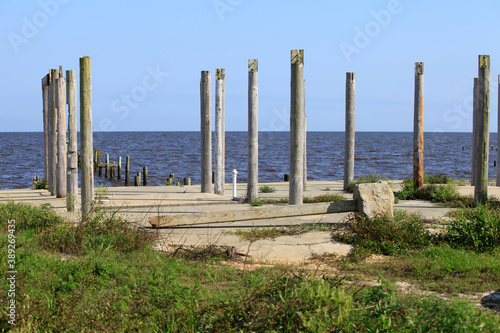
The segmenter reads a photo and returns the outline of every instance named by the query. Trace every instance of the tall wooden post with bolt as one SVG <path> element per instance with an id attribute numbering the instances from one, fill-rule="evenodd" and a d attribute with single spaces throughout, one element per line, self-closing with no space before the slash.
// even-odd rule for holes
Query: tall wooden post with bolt
<path id="1" fill-rule="evenodd" d="M 59 78 L 60 71 L 57 69 L 51 69 L 49 76 L 48 101 L 49 139 L 49 143 L 48 147 L 49 151 L 48 158 L 48 169 L 49 173 L 48 182 L 50 194 L 54 197 L 56 194 L 56 185 L 57 181 L 56 177 L 57 157 L 57 122 L 56 89 L 56 79 Z"/>
<path id="2" fill-rule="evenodd" d="M 67 194 L 67 147 L 66 138 L 67 134 L 66 127 L 66 84 L 64 76 L 62 74 L 56 81 L 56 94 L 57 116 L 57 156 L 56 175 L 57 179 L 56 190 L 56 194 L 58 198 L 65 198 Z"/>
<path id="3" fill-rule="evenodd" d="M 212 166 L 211 120 L 211 76 L 210 71 L 201 71 L 200 94 L 201 116 L 201 193 L 210 193 L 212 190 Z"/>
<path id="4" fill-rule="evenodd" d="M 48 161 L 49 148 L 48 143 L 49 145 L 49 109 L 48 107 L 49 103 L 48 98 L 49 100 L 49 75 L 45 75 L 42 79 L 42 91 L 43 113 L 43 121 L 44 143 L 44 177 L 47 181 L 49 176 L 48 173 L 49 173 L 48 168 L 49 159 Z"/>
<path id="5" fill-rule="evenodd" d="M 477 152 L 477 148 L 478 116 L 478 78 L 474 78 L 473 97 L 473 116 L 472 139 L 472 154 L 471 177 L 471 186 L 475 186 L 476 183 L 477 173 L 476 167 L 477 163 L 477 158 L 476 154 Z"/>
<path id="6" fill-rule="evenodd" d="M 424 62 L 415 62 L 415 81 L 414 104 L 414 122 L 413 145 L 413 186 L 415 190 L 422 187 L 424 183 L 424 160 L 423 156 L 424 150 L 424 132 L 423 128 L 424 110 Z"/>
<path id="7" fill-rule="evenodd" d="M 68 108 L 68 126 L 69 134 L 68 157 L 67 186 L 67 211 L 74 211 L 74 205 L 78 197 L 78 168 L 77 135 L 77 90 L 75 71 L 69 69 L 66 73 L 67 102 Z"/>
<path id="8" fill-rule="evenodd" d="M 250 202 L 257 198 L 258 194 L 258 59 L 250 59 L 248 63 L 248 161 L 247 166 L 248 170 L 247 183 L 247 200 Z"/>
<path id="9" fill-rule="evenodd" d="M 355 73 L 348 73 L 346 75 L 346 107 L 345 130 L 345 141 L 344 164 L 344 190 L 347 190 L 348 186 L 354 179 L 355 135 Z"/>
<path id="10" fill-rule="evenodd" d="M 490 105 L 490 57 L 487 55 L 479 55 L 478 82 L 478 105 L 477 103 L 478 110 L 477 127 L 478 131 L 476 141 L 477 139 L 476 162 L 476 176 L 477 174 L 474 193 L 474 205 L 482 204 L 486 202 L 488 198 L 488 169 L 489 147 L 489 127 Z"/>
<path id="11" fill-rule="evenodd" d="M 215 123 L 215 155 L 214 153 L 215 169 L 214 193 L 224 195 L 225 174 L 224 159 L 224 123 L 225 121 L 223 111 L 224 100 L 223 91 L 223 84 L 225 77 L 225 73 L 224 69 L 216 69 L 216 80 Z"/>
<path id="12" fill-rule="evenodd" d="M 291 50 L 291 99 L 290 122 L 290 172 L 289 195 L 289 205 L 303 204 L 303 195 L 304 155 L 304 68 L 304 50 Z"/>
<path id="13" fill-rule="evenodd" d="M 92 118 L 92 94 L 91 71 L 91 58 L 86 56 L 80 59 L 80 131 L 81 153 L 81 192 L 82 216 L 85 220 L 91 212 L 92 202 L 94 197 L 93 156 Z"/>

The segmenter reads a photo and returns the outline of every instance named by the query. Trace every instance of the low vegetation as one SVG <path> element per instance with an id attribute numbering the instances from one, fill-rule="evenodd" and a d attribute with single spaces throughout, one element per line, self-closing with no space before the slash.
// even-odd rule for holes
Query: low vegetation
<path id="1" fill-rule="evenodd" d="M 259 193 L 272 193 L 276 192 L 276 188 L 267 185 L 259 187 Z"/>
<path id="2" fill-rule="evenodd" d="M 348 199 L 345 196 L 333 193 L 327 193 L 329 194 L 319 195 L 311 198 L 307 196 L 303 197 L 303 203 L 311 203 L 330 202 L 346 200 Z M 257 206 L 275 204 L 286 204 L 290 202 L 288 197 L 283 198 L 276 199 L 268 198 L 257 198 L 253 200 L 250 204 L 253 206 Z"/>
<path id="3" fill-rule="evenodd" d="M 259 227 L 251 228 L 247 230 L 243 229 L 239 229 L 233 232 L 226 232 L 229 234 L 233 234 L 239 236 L 242 240 L 247 241 L 253 242 L 258 240 L 271 239 L 273 240 L 281 236 L 289 236 L 303 234 L 307 232 L 314 231 L 332 231 L 332 226 L 328 224 L 301 224 L 299 225 L 294 225 L 278 227 Z"/>
<path id="4" fill-rule="evenodd" d="M 360 174 L 360 175 L 357 180 L 353 181 L 349 183 L 347 188 L 347 192 L 352 193 L 353 193 L 354 187 L 356 185 L 366 183 L 376 183 L 379 181 L 389 181 L 388 179 L 381 174 L 377 175 L 376 173 L 371 173 L 367 175 Z"/>
<path id="5" fill-rule="evenodd" d="M 334 232 L 333 236 L 356 246 L 350 258 L 359 257 L 351 261 L 333 256 L 315 257 L 336 267 L 336 271 L 320 271 L 294 266 L 257 266 L 252 269 L 231 264 L 237 254 L 230 248 L 213 246 L 195 247 L 179 246 L 170 253 L 154 251 L 151 246 L 156 234 L 133 227 L 128 222 L 113 215 L 104 215 L 98 212 L 90 221 L 73 225 L 56 216 L 49 208 L 9 203 L 0 205 L 0 256 L 7 257 L 7 220 L 16 219 L 16 332 L 94 331 L 189 332 L 254 332 L 273 331 L 302 332 L 494 332 L 500 331 L 500 316 L 480 310 L 470 302 L 453 297 L 446 299 L 428 294 L 398 293 L 395 282 L 408 281 L 425 290 L 454 294 L 497 290 L 500 283 L 500 246 L 493 238 L 498 229 L 498 209 L 490 206 L 462 210 L 452 217 L 448 232 L 439 237 L 426 231 L 427 221 L 398 211 L 393 220 L 382 216 L 371 220 L 352 215 L 346 225 Z M 295 227 L 277 228 L 269 233 L 258 227 L 251 233 L 238 235 L 251 239 L 331 228 L 327 225 L 302 225 Z M 379 262 L 361 261 L 362 256 L 374 253 L 392 255 Z M 0 330 L 11 329 L 6 312 L 0 312 Z M 4 287 L 0 292 L 1 303 L 7 303 L 7 292 Z M 0 267 L 4 272 L 8 271 L 6 260 L 1 260 Z"/>

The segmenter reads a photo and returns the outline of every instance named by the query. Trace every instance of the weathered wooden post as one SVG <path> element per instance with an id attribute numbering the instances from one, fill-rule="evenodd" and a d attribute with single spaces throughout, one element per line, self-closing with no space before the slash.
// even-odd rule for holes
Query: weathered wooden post
<path id="1" fill-rule="evenodd" d="M 66 117 L 66 84 L 64 76 L 62 74 L 56 81 L 56 94 L 57 116 L 57 156 L 56 175 L 57 179 L 56 190 L 56 194 L 58 198 L 66 198 L 67 192 L 67 145 L 66 140 L 67 140 Z"/>
<path id="2" fill-rule="evenodd" d="M 247 200 L 251 202 L 258 197 L 258 59 L 250 59 L 248 62 L 248 157 L 247 166 L 248 170 L 247 183 Z"/>
<path id="3" fill-rule="evenodd" d="M 201 115 L 201 193 L 210 193 L 212 190 L 212 174 L 211 129 L 211 76 L 210 71 L 201 71 L 200 93 Z"/>
<path id="4" fill-rule="evenodd" d="M 304 94 L 304 50 L 291 50 L 291 100 L 290 123 L 290 172 L 289 195 L 289 205 L 303 204 L 303 183 L 304 131 Z"/>
<path id="5" fill-rule="evenodd" d="M 143 167 L 143 185 L 146 186 L 148 185 L 148 171 L 147 167 Z"/>
<path id="6" fill-rule="evenodd" d="M 67 70 L 66 73 L 67 103 L 68 107 L 68 126 L 69 134 L 68 157 L 67 186 L 67 211 L 74 211 L 76 201 L 78 197 L 78 163 L 77 130 L 77 93 L 76 76 L 74 70 Z"/>
<path id="7" fill-rule="evenodd" d="M 424 183 L 424 162 L 423 158 L 424 148 L 424 131 L 423 127 L 424 109 L 424 62 L 415 62 L 415 81 L 414 104 L 414 122 L 413 145 L 413 188 L 417 189 L 422 187 Z"/>
<path id="8" fill-rule="evenodd" d="M 106 154 L 106 159 L 105 174 L 105 178 L 111 178 L 110 173 L 110 165 L 109 167 L 110 162 L 109 158 L 109 154 Z"/>
<path id="9" fill-rule="evenodd" d="M 477 173 L 476 167 L 477 163 L 477 157 L 476 155 L 477 151 L 478 121 L 477 122 L 478 116 L 478 78 L 474 78 L 473 97 L 473 116 L 472 139 L 472 157 L 471 180 L 471 186 L 475 186 L 476 183 Z"/>
<path id="10" fill-rule="evenodd" d="M 117 178 L 119 180 L 121 180 L 122 164 L 122 158 L 120 155 L 118 158 L 118 165 L 117 170 L 118 168 L 117 173 L 118 173 Z"/>
<path id="11" fill-rule="evenodd" d="M 184 180 L 184 185 L 189 186 L 191 185 L 191 178 L 187 177 L 185 177 Z"/>
<path id="12" fill-rule="evenodd" d="M 48 161 L 49 148 L 48 143 L 49 145 L 49 106 L 48 108 L 49 102 L 49 82 L 50 78 L 49 75 L 45 75 L 42 79 L 42 91 L 43 113 L 43 121 L 44 143 L 44 178 L 48 181 L 49 176 L 48 167 L 49 159 Z"/>
<path id="13" fill-rule="evenodd" d="M 92 115 L 92 94 L 91 71 L 91 58 L 86 56 L 80 59 L 80 133 L 81 155 L 81 192 L 82 216 L 85 220 L 91 212 L 94 195 L 93 159 Z"/>
<path id="14" fill-rule="evenodd" d="M 224 195 L 225 173 L 223 161 L 224 147 L 224 141 L 223 130 L 225 121 L 223 117 L 222 107 L 223 105 L 223 82 L 225 74 L 223 69 L 216 69 L 216 84 L 215 109 L 215 149 L 214 153 L 215 171 L 214 194 Z"/>
<path id="15" fill-rule="evenodd" d="M 354 170 L 355 148 L 355 73 L 349 72 L 346 75 L 346 102 L 345 109 L 346 107 L 345 130 L 345 142 L 344 165 L 344 190 L 347 190 L 348 186 L 354 179 Z"/>
<path id="16" fill-rule="evenodd" d="M 497 132 L 497 162 L 498 160 L 497 167 L 497 171 L 496 186 L 500 186 L 500 153 L 498 147 L 500 147 L 500 75 L 498 75 L 498 100 L 497 98 L 498 104 L 498 113 Z"/>
<path id="17" fill-rule="evenodd" d="M 474 195 L 474 205 L 482 204 L 486 202 L 488 198 L 488 169 L 489 147 L 489 127 L 490 105 L 490 57 L 487 55 L 479 55 L 478 84 L 478 110 L 477 127 L 478 129 L 476 158 L 477 156 L 476 173 L 477 174 Z"/>
<path id="18" fill-rule="evenodd" d="M 136 177 L 135 175 L 135 186 L 140 186 L 141 182 L 141 172 L 139 172 L 138 172 Z"/>
<path id="19" fill-rule="evenodd" d="M 49 113 L 48 119 L 49 119 L 49 186 L 49 190 L 52 196 L 56 196 L 56 185 L 57 181 L 56 177 L 57 157 L 57 117 L 56 94 L 57 87 L 56 86 L 56 80 L 59 76 L 60 71 L 57 69 L 51 69 L 49 77 L 50 78 L 48 91 L 49 97 L 48 101 Z"/>
<path id="20" fill-rule="evenodd" d="M 129 178 L 130 162 L 130 157 L 128 156 L 126 156 L 126 160 L 125 173 L 125 186 L 128 186 L 129 184 Z"/>
<path id="21" fill-rule="evenodd" d="M 304 141 L 303 146 L 304 144 L 303 151 L 303 182 L 305 186 L 304 185 L 304 189 L 307 184 L 307 117 L 305 113 L 305 106 L 304 109 Z M 304 97 L 305 95 L 305 90 L 304 92 Z"/>

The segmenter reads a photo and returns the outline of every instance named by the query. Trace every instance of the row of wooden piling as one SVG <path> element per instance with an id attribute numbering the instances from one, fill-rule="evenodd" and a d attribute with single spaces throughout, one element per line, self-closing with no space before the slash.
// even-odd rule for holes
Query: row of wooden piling
<path id="1" fill-rule="evenodd" d="M 78 164 L 77 141 L 77 117 L 76 78 L 74 70 L 67 70 L 65 79 L 61 67 L 57 69 L 51 69 L 47 75 L 42 78 L 43 119 L 44 139 L 44 174 L 47 180 L 50 193 L 60 198 L 67 198 L 67 211 L 73 211 L 78 197 Z M 89 57 L 82 57 L 80 61 L 80 124 L 81 158 L 82 175 L 81 182 L 82 194 L 81 192 L 82 212 L 83 216 L 90 212 L 94 194 L 92 158 L 92 137 L 91 66 Z M 68 128 L 66 128 L 66 113 L 68 116 Z M 69 139 L 67 143 L 67 131 L 69 131 Z M 66 104 L 68 108 L 66 112 Z"/>
<path id="2" fill-rule="evenodd" d="M 304 50 L 291 50 L 291 92 L 290 115 L 290 174 L 286 175 L 289 180 L 289 203 L 293 205 L 302 203 L 304 185 L 307 181 L 305 93 L 304 80 Z M 475 81 L 474 96 L 472 178 L 472 183 L 475 187 L 475 204 L 484 203 L 487 199 L 488 154 L 489 140 L 490 64 L 489 56 L 480 55 L 478 77 Z M 258 59 L 250 59 L 248 65 L 248 167 L 247 198 L 250 202 L 257 197 L 258 189 Z M 424 62 L 415 62 L 414 102 L 413 153 L 413 184 L 415 190 L 424 185 Z M 200 93 L 201 99 L 202 184 L 201 191 L 206 193 L 211 192 L 210 174 L 212 169 L 210 105 L 211 90 L 210 85 L 210 71 L 201 71 Z M 346 95 L 344 177 L 344 190 L 354 179 L 355 115 L 355 73 L 347 72 L 346 77 Z M 223 194 L 224 174 L 224 88 L 224 70 L 217 69 L 216 88 L 215 161 L 215 194 Z M 500 162 L 497 166 L 497 186 L 500 186 Z M 500 143 L 500 101 L 499 103 L 498 139 Z M 499 102 L 500 100 L 500 75 L 499 77 Z"/>

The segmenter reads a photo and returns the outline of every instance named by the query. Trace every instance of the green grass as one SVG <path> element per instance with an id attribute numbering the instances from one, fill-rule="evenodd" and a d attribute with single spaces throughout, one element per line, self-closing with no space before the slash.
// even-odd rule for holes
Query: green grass
<path id="1" fill-rule="evenodd" d="M 425 229 L 422 219 L 417 214 L 408 214 L 403 211 L 396 210 L 394 218 L 386 216 L 379 216 L 373 219 L 369 219 L 359 214 L 351 214 L 344 227 L 340 228 L 333 233 L 333 239 L 350 244 L 353 244 L 370 252 L 364 251 L 365 254 L 372 252 L 387 255 L 392 255 L 404 253 L 409 250 L 420 249 L 430 244 L 431 240 L 431 236 Z M 354 254 L 359 257 L 359 252 Z M 359 261 L 360 258 L 355 258 Z"/>
<path id="2" fill-rule="evenodd" d="M 332 226 L 328 224 L 301 224 L 299 225 L 295 225 L 280 227 L 258 227 L 252 228 L 248 230 L 243 229 L 239 229 L 233 232 L 229 231 L 228 234 L 233 234 L 239 236 L 242 240 L 247 241 L 253 242 L 258 240 L 269 239 L 273 240 L 281 236 L 287 236 L 303 234 L 307 232 L 314 231 L 332 231 Z"/>
<path id="3" fill-rule="evenodd" d="M 57 228 L 64 229 L 67 224 L 45 209 L 24 206 L 6 207 L 13 204 L 0 204 L 0 221 L 4 227 L 0 231 L 0 256 L 7 257 L 5 222 L 15 216 L 18 227 L 16 231 L 16 281 L 17 319 L 16 332 L 104 331 L 111 332 L 247 332 L 254 331 L 315 332 L 338 331 L 346 332 L 419 331 L 438 327 L 447 331 L 494 332 L 500 328 L 500 318 L 479 311 L 465 301 L 446 301 L 432 297 L 398 295 L 391 284 L 383 279 L 375 286 L 348 286 L 342 277 L 313 274 L 309 271 L 287 266 L 263 267 L 250 270 L 243 270 L 221 263 L 217 260 L 191 260 L 178 252 L 174 255 L 154 251 L 147 243 L 151 241 L 149 233 L 136 229 L 129 233 L 121 228 L 126 221 L 115 220 L 104 229 L 107 217 L 94 218 L 80 230 L 81 237 L 66 228 L 72 234 L 71 241 L 58 234 Z M 110 246 L 102 246 L 103 242 L 92 243 L 91 238 L 105 235 L 113 240 Z M 65 246 L 53 247 L 56 242 L 45 244 L 44 235 L 53 235 Z M 0 312 L 0 329 L 8 329 L 6 312 Z M 6 288 L 0 288 L 0 299 L 4 305 L 7 300 Z M 139 240 L 141 245 L 129 248 L 122 243 Z M 35 223 L 32 216 L 42 217 L 43 222 Z M 6 262 L 1 260 L 0 269 L 7 271 Z"/>
<path id="4" fill-rule="evenodd" d="M 389 181 L 388 179 L 381 174 L 377 175 L 376 173 L 371 173 L 367 175 L 366 176 L 362 174 L 361 173 L 357 180 L 353 181 L 349 183 L 347 188 L 347 192 L 352 193 L 355 185 L 366 183 L 376 183 L 379 181 Z"/>
<path id="5" fill-rule="evenodd" d="M 395 192 L 395 196 L 401 200 L 410 200 L 415 199 L 426 200 L 444 205 L 450 207 L 473 207 L 473 197 L 469 196 L 462 196 L 457 192 L 455 184 L 449 183 L 441 185 L 432 184 L 428 184 L 416 190 L 413 189 L 413 181 L 409 179 L 404 180 L 400 191 Z"/>
<path id="6" fill-rule="evenodd" d="M 428 174 L 424 173 L 424 183 L 429 184 L 445 184 L 452 183 L 453 181 L 453 177 L 448 176 L 440 174 Z"/>
<path id="7" fill-rule="evenodd" d="M 259 193 L 272 193 L 276 192 L 276 188 L 267 185 L 259 187 Z"/>
<path id="8" fill-rule="evenodd" d="M 48 189 L 48 184 L 46 179 L 44 178 L 42 178 L 34 184 L 34 188 L 37 189 Z"/>
<path id="9" fill-rule="evenodd" d="M 327 193 L 329 194 L 320 195 L 313 197 L 303 197 L 303 203 L 311 203 L 330 202 L 346 200 L 348 199 L 345 196 L 337 194 L 331 193 Z M 256 198 L 249 204 L 253 206 L 258 206 L 276 204 L 286 204 L 290 202 L 288 197 L 283 198 L 276 199 L 270 198 Z"/>

